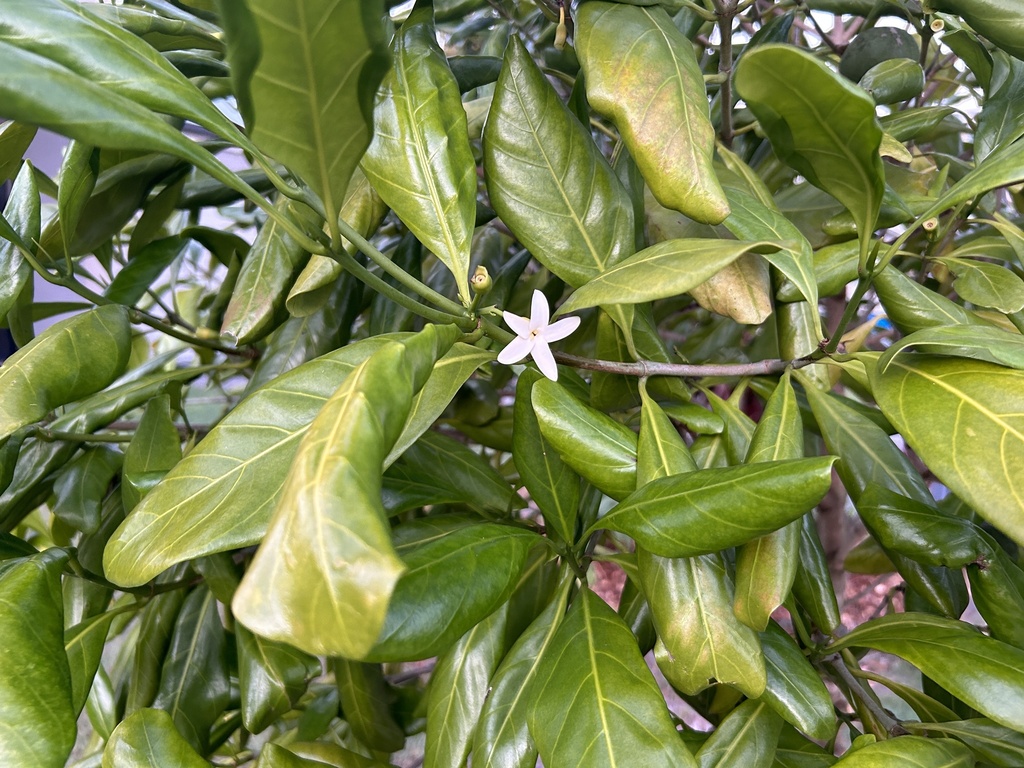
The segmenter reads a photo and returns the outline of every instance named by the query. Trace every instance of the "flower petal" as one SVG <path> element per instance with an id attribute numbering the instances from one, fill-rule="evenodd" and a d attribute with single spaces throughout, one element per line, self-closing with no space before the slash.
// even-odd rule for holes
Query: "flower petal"
<path id="1" fill-rule="evenodd" d="M 543 328 L 548 325 L 550 317 L 550 311 L 548 301 L 545 295 L 539 290 L 535 289 L 533 295 L 530 321 L 529 326 L 530 330 L 535 330 Z"/>
<path id="2" fill-rule="evenodd" d="M 531 329 L 530 319 L 522 317 L 506 311 L 502 313 L 506 324 L 520 337 L 529 337 Z"/>
<path id="3" fill-rule="evenodd" d="M 542 339 L 538 339 L 534 346 L 531 354 L 541 372 L 548 378 L 556 382 L 558 377 L 557 365 L 548 344 Z"/>
<path id="4" fill-rule="evenodd" d="M 513 340 L 501 350 L 497 357 L 498 362 L 505 364 L 511 364 L 519 362 L 529 355 L 534 349 L 535 345 L 535 341 L 531 339 L 520 336 Z"/>
<path id="5" fill-rule="evenodd" d="M 544 329 L 541 334 L 546 341 L 551 342 L 560 340 L 565 338 L 575 331 L 579 326 L 581 322 L 580 318 L 576 316 L 570 316 L 557 321 Z"/>

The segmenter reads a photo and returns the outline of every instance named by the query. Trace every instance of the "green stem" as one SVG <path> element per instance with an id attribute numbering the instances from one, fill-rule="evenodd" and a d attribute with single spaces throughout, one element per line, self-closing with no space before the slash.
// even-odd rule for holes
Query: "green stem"
<path id="1" fill-rule="evenodd" d="M 633 362 L 620 362 L 586 358 L 568 354 L 555 352 L 554 357 L 561 363 L 581 369 L 605 372 L 637 377 L 664 376 L 691 378 L 718 377 L 744 377 L 779 374 L 790 368 L 800 368 L 819 361 L 809 358 L 793 360 L 770 359 L 751 363 L 735 364 L 682 364 L 666 363 L 644 360 Z"/>
<path id="2" fill-rule="evenodd" d="M 715 0 L 715 5 L 721 39 L 719 65 L 719 73 L 722 77 L 719 93 L 720 122 L 720 134 L 722 142 L 727 148 L 731 148 L 733 137 L 732 91 L 731 81 L 733 62 L 732 31 L 733 22 L 737 9 L 736 0 Z"/>
<path id="3" fill-rule="evenodd" d="M 836 656 L 828 661 L 829 666 L 837 673 L 838 677 L 845 685 L 851 695 L 886 732 L 880 736 L 886 737 L 904 735 L 908 733 L 896 719 L 885 710 L 873 693 L 847 666 L 848 659 L 852 659 L 851 664 L 853 668 L 860 669 L 851 655 L 844 651 L 842 657 Z"/>
<path id="4" fill-rule="evenodd" d="M 45 442 L 55 442 L 59 441 L 66 442 L 95 443 L 121 443 L 130 442 L 133 436 L 129 434 L 109 433 L 100 433 L 92 434 L 52 430 L 42 427 L 37 427 L 34 431 L 34 436 Z"/>
<path id="5" fill-rule="evenodd" d="M 825 354 L 830 355 L 836 352 L 847 327 L 853 320 L 859 308 L 860 303 L 864 295 L 871 284 L 871 274 L 862 274 L 859 278 L 857 284 L 835 331 L 825 347 Z"/>

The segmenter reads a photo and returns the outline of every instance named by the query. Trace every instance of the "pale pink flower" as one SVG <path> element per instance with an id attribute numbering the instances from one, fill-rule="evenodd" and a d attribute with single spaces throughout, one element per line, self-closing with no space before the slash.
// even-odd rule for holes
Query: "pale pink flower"
<path id="1" fill-rule="evenodd" d="M 549 325 L 550 309 L 545 295 L 536 289 L 533 294 L 531 316 L 527 318 L 505 311 L 503 315 L 505 322 L 518 336 L 497 355 L 498 362 L 505 364 L 516 363 L 531 355 L 542 373 L 552 381 L 556 381 L 558 375 L 557 366 L 549 346 L 553 342 L 566 338 L 578 328 L 581 321 L 579 317 L 567 317 Z"/>

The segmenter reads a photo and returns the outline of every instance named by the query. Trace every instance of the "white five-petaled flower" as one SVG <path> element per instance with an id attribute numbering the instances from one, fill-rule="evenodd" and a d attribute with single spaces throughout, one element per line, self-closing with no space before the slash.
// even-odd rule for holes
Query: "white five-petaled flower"
<path id="1" fill-rule="evenodd" d="M 566 338 L 579 327 L 581 321 L 579 317 L 568 317 L 549 324 L 550 312 L 547 300 L 541 291 L 535 289 L 532 301 L 531 316 L 527 318 L 505 311 L 503 315 L 505 322 L 518 336 L 497 355 L 498 362 L 505 364 L 518 363 L 530 354 L 544 375 L 553 381 L 557 380 L 557 366 L 549 346 L 550 343 Z"/>

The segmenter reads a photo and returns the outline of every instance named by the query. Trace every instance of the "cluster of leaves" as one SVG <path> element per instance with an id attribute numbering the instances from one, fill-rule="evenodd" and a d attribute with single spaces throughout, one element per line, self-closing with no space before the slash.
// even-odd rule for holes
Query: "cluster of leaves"
<path id="1" fill-rule="evenodd" d="M 424 766 L 718 766 L 1015 766 L 1024 763 L 1024 472 L 1024 229 L 1024 19 L 1015 0 L 588 0 L 439 0 L 408 5 L 375 0 L 138 0 L 116 5 L 59 0 L 0 0 L 0 154 L 0 179 L 14 180 L 0 223 L 0 315 L 21 348 L 0 371 L 0 764 L 15 766 L 380 766 L 421 749 Z M 844 627 L 814 509 L 834 528 L 846 497 L 868 533 L 845 567 L 900 577 L 903 595 L 857 626 Z M 70 138 L 56 181 L 21 160 L 39 126 Z M 861 666 L 866 648 L 900 656 L 923 673 L 919 686 Z M 614 608 L 592 588 L 596 563 L 626 577 Z M 35 302 L 38 279 L 74 292 L 75 302 Z M 509 343 L 535 354 L 544 374 L 496 354 Z M 581 326 L 547 324 L 548 301 Z M 33 339 L 34 322 L 75 311 Z M 885 708 L 871 682 L 887 687 L 900 707 Z M 979 623 L 964 622 L 969 586 Z"/>

